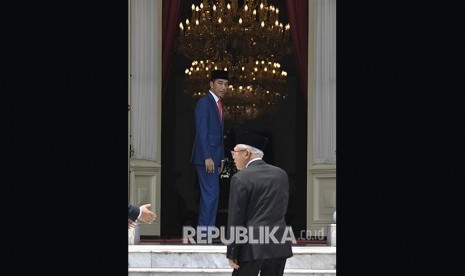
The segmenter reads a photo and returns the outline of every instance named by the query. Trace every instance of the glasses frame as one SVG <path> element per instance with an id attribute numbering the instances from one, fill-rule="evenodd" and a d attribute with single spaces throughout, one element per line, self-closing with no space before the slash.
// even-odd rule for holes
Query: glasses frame
<path id="1" fill-rule="evenodd" d="M 242 152 L 242 151 L 246 151 L 248 149 L 243 149 L 239 150 L 236 151 L 234 150 L 231 151 L 231 154 L 234 158 L 235 153 Z"/>

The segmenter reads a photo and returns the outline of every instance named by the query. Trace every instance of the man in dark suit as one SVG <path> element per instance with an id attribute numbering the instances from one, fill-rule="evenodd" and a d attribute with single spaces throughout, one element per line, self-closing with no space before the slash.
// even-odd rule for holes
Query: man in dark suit
<path id="1" fill-rule="evenodd" d="M 195 109 L 195 121 L 196 131 L 191 160 L 191 162 L 195 167 L 199 181 L 200 191 L 200 195 L 198 227 L 215 227 L 219 196 L 219 175 L 223 169 L 223 163 L 225 158 L 224 147 L 223 126 L 224 122 L 221 99 L 227 91 L 228 87 L 228 72 L 223 70 L 216 70 L 211 72 L 210 81 L 210 88 L 206 95 L 198 100 Z M 203 236 L 206 236 L 207 232 L 202 232 Z"/>
<path id="2" fill-rule="evenodd" d="M 149 209 L 151 205 L 152 204 L 145 204 L 140 206 L 140 207 L 132 205 L 133 204 L 128 203 L 128 228 L 132 228 L 136 227 L 137 223 L 136 222 L 137 220 L 150 224 L 157 218 L 157 215 Z"/>
<path id="3" fill-rule="evenodd" d="M 228 216 L 228 240 L 232 241 L 227 247 L 226 255 L 229 260 L 230 266 L 234 269 L 232 275 L 257 275 L 266 276 L 283 275 L 287 258 L 293 256 L 292 249 L 292 244 L 295 240 L 292 230 L 286 226 L 285 217 L 288 205 L 289 191 L 288 175 L 285 171 L 262 160 L 264 148 L 269 138 L 254 133 L 241 131 L 236 133 L 236 145 L 231 153 L 238 171 L 231 179 Z M 247 230 L 248 242 L 240 241 L 237 236 L 231 239 L 238 228 Z M 263 237 L 264 233 L 270 233 L 269 238 Z"/>

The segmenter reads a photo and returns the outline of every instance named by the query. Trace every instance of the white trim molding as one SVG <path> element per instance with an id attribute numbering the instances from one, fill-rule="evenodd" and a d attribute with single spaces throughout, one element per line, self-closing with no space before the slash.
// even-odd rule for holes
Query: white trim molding
<path id="1" fill-rule="evenodd" d="M 309 179 L 308 179 L 307 202 L 307 226 L 308 230 L 314 230 L 324 228 L 327 232 L 327 225 L 335 223 L 333 219 L 333 214 L 336 209 L 336 165 L 316 165 L 308 170 Z"/>
<path id="2" fill-rule="evenodd" d="M 161 217 L 160 219 L 161 197 L 161 166 L 157 162 L 133 159 L 134 160 L 130 160 L 130 203 L 138 206 L 149 203 L 151 204 L 151 210 L 155 212 L 158 216 L 153 224 L 148 224 L 140 223 L 140 235 L 152 235 L 159 236 L 161 231 L 160 228 Z"/>

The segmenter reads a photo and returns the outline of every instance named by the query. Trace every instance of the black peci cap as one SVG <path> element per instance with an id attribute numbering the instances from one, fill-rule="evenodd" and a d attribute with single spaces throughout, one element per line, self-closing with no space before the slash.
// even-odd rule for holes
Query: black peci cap
<path id="1" fill-rule="evenodd" d="M 263 151 L 265 147 L 268 140 L 268 138 L 264 136 L 247 131 L 238 131 L 236 134 L 236 144 L 243 144 L 251 146 Z"/>
<path id="2" fill-rule="evenodd" d="M 229 80 L 228 75 L 228 71 L 222 70 L 215 70 L 211 72 L 211 80 L 214 81 L 216 79 L 222 79 Z"/>

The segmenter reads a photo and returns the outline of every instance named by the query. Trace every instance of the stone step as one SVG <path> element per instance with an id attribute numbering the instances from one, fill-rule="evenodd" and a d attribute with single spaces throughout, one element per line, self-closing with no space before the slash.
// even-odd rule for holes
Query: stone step
<path id="1" fill-rule="evenodd" d="M 200 276 L 204 275 L 213 276 L 217 276 L 232 275 L 232 269 L 208 269 L 182 268 L 128 268 L 128 276 L 140 276 L 145 275 L 156 276 L 166 276 L 181 275 Z M 285 269 L 284 274 L 286 276 L 332 276 L 336 275 L 336 270 L 323 270 L 301 269 Z"/>
<path id="2" fill-rule="evenodd" d="M 159 276 L 168 275 L 231 275 L 232 270 L 229 266 L 225 253 L 226 249 L 226 245 L 128 245 L 128 275 L 134 276 L 141 275 Z M 294 256 L 287 260 L 284 275 L 288 276 L 295 275 L 336 275 L 336 247 L 330 246 L 294 246 L 293 249 Z"/>

